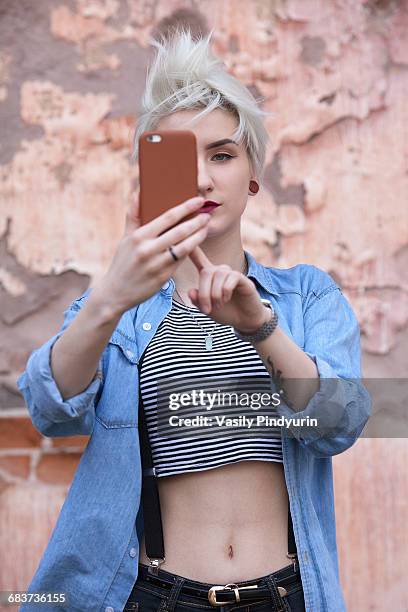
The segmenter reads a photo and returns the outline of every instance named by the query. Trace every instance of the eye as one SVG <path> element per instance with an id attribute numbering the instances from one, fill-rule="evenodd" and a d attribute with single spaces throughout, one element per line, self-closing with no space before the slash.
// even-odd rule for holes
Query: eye
<path id="1" fill-rule="evenodd" d="M 226 160 L 230 159 L 234 157 L 230 155 L 225 153 L 219 153 L 215 155 L 212 157 L 216 157 L 220 155 L 223 156 L 225 156 L 229 159 L 225 160 L 220 160 L 223 161 L 228 161 Z"/>

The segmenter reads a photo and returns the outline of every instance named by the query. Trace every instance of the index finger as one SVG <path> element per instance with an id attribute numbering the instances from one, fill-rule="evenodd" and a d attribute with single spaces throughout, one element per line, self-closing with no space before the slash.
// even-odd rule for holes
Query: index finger
<path id="1" fill-rule="evenodd" d="M 189 254 L 190 259 L 191 259 L 196 266 L 199 271 L 205 266 L 211 265 L 212 263 L 205 254 L 202 249 L 198 246 L 196 246 Z"/>

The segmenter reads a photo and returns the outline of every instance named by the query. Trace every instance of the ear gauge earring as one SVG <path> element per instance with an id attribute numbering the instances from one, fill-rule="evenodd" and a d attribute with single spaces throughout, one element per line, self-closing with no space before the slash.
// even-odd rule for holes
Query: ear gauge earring
<path id="1" fill-rule="evenodd" d="M 251 193 L 256 194 L 259 190 L 259 185 L 256 180 L 251 180 L 249 186 L 249 190 L 250 188 Z"/>

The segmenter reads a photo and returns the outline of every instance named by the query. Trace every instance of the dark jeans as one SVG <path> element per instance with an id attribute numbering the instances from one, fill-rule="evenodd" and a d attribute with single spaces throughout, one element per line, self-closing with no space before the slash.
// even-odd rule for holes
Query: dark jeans
<path id="1" fill-rule="evenodd" d="M 148 566 L 140 563 L 138 577 L 126 604 L 123 612 L 137 611 L 142 612 L 200 612 L 204 610 L 212 610 L 222 612 L 238 611 L 245 612 L 305 612 L 305 606 L 301 578 L 298 564 L 295 572 L 292 563 L 270 574 L 252 580 L 236 583 L 238 587 L 256 584 L 269 590 L 269 596 L 238 603 L 231 602 L 220 606 L 212 606 L 208 599 L 208 589 L 216 584 L 223 585 L 223 583 L 205 583 L 191 580 L 173 573 L 160 569 L 157 578 L 148 573 Z M 182 589 L 187 586 L 198 590 L 196 594 L 187 593 Z M 277 588 L 279 586 L 283 586 L 288 594 L 281 596 Z M 164 581 L 170 582 L 167 586 Z M 160 579 L 164 580 L 159 585 Z"/>

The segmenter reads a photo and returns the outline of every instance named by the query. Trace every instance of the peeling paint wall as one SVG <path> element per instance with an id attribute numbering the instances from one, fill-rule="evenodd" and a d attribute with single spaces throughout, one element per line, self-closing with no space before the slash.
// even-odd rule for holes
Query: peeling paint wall
<path id="1" fill-rule="evenodd" d="M 0 116 L 3 122 L 0 149 L 0 236 L 4 257 L 0 263 L 1 297 L 8 309 L 21 311 L 35 284 L 55 286 L 63 273 L 78 273 L 78 290 L 82 290 L 81 276 L 93 282 L 106 271 L 122 231 L 125 211 L 137 181 L 138 168 L 130 159 L 135 110 L 143 90 L 146 66 L 152 53 L 147 37 L 181 19 L 202 32 L 216 25 L 213 50 L 223 58 L 228 69 L 265 100 L 264 107 L 275 114 L 266 120 L 270 136 L 264 184 L 256 198 L 250 198 L 243 219 L 244 245 L 266 264 L 287 268 L 300 262 L 316 264 L 333 274 L 352 303 L 361 324 L 365 375 L 406 376 L 408 367 L 402 351 L 408 336 L 408 225 L 407 122 L 408 54 L 405 30 L 408 25 L 407 2 L 209 1 L 197 5 L 184 2 L 143 2 L 96 0 L 63 2 L 19 0 L 0 9 Z M 27 273 L 31 278 L 30 289 L 23 282 Z M 26 350 L 22 350 L 18 365 L 23 365 Z"/>
<path id="2" fill-rule="evenodd" d="M 242 80 L 274 115 L 266 120 L 270 138 L 264 183 L 256 197 L 250 198 L 243 219 L 243 245 L 265 264 L 283 268 L 306 262 L 331 272 L 352 304 L 362 328 L 363 372 L 366 377 L 407 377 L 408 297 L 408 0 L 159 0 L 16 0 L 0 5 L 0 336 L 0 412 L 27 415 L 14 383 L 30 353 L 56 331 L 68 304 L 106 271 L 123 229 L 125 212 L 137 183 L 138 167 L 130 161 L 137 103 L 143 92 L 146 67 L 153 54 L 147 39 L 178 21 L 189 23 L 194 30 L 206 32 L 215 26 L 213 48 L 233 74 Z M 4 449 L 0 449 L 0 482 L 24 484 L 26 478 L 35 483 L 35 464 L 14 476 L 10 473 Z M 367 458 L 360 449 L 350 451 L 356 465 Z M 346 567 L 347 537 L 344 532 L 339 545 Z M 378 609 L 361 595 L 363 606 L 353 608 L 349 610 Z M 45 446 L 39 451 L 21 451 L 32 463 Z M 347 588 L 350 595 L 352 577 L 347 575 Z M 350 490 L 359 495 L 358 486 L 350 483 Z M 350 516 L 351 511 L 345 504 L 340 508 Z M 21 453 L 17 442 L 13 456 Z"/>

